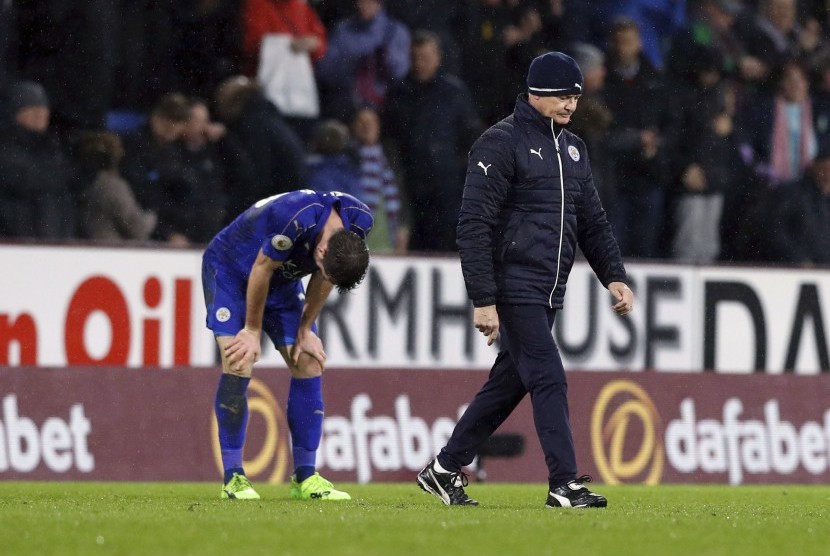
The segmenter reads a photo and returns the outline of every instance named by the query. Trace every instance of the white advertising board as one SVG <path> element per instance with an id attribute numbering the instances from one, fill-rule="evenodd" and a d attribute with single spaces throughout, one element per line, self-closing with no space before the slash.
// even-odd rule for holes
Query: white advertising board
<path id="1" fill-rule="evenodd" d="M 830 329 L 830 270 L 783 270 L 644 264 L 627 265 L 637 298 L 635 313 L 624 319 L 610 311 L 611 299 L 585 263 L 576 264 L 570 276 L 565 306 L 553 329 L 568 370 L 653 370 L 673 372 L 754 372 L 814 374 L 830 369 L 827 334 Z M 0 365 L 37 365 L 214 366 L 216 347 L 205 325 L 200 276 L 201 252 L 194 250 L 17 246 L 0 247 Z M 350 368 L 385 368 L 488 369 L 496 352 L 472 326 L 472 316 L 457 258 L 374 257 L 367 279 L 351 295 L 333 295 L 317 322 L 329 357 L 328 366 Z M 282 365 L 276 350 L 266 345 L 261 365 Z"/>

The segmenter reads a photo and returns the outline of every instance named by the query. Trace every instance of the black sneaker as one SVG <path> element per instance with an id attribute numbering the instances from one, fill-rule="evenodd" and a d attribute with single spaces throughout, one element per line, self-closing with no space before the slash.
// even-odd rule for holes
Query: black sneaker
<path id="1" fill-rule="evenodd" d="M 462 472 L 448 473 L 442 473 L 435 470 L 434 467 L 435 458 L 418 474 L 417 483 L 421 489 L 428 493 L 432 494 L 442 500 L 445 505 L 455 505 L 478 506 L 478 502 L 468 497 L 463 488 L 468 485 L 467 475 Z"/>
<path id="2" fill-rule="evenodd" d="M 565 507 L 577 508 L 592 507 L 607 507 L 607 499 L 600 495 L 592 492 L 582 484 L 591 482 L 592 478 L 588 475 L 584 475 L 576 479 L 571 481 L 550 491 L 547 498 L 546 508 Z"/>

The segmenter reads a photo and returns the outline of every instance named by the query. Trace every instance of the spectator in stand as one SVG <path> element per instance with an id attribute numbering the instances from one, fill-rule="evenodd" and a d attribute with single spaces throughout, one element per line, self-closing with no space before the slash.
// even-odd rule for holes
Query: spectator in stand
<path id="1" fill-rule="evenodd" d="M 405 26 L 388 16 L 381 0 L 356 0 L 357 14 L 337 23 L 331 37 L 327 54 L 317 65 L 317 75 L 323 98 L 323 113 L 329 117 L 350 120 L 357 107 L 367 104 L 381 110 L 388 87 L 393 83 L 401 81 L 406 75 L 409 69 L 410 34 Z"/>
<path id="2" fill-rule="evenodd" d="M 742 147 L 745 162 L 749 164 L 773 186 L 800 179 L 804 170 L 816 155 L 818 144 L 812 113 L 812 103 L 806 71 L 799 60 L 791 59 L 783 64 L 775 73 L 775 91 L 774 95 L 759 94 L 758 99 L 746 105 L 740 125 L 744 143 Z"/>
<path id="3" fill-rule="evenodd" d="M 6 118 L 11 119 L 0 136 L 0 237 L 51 239 L 64 239 L 74 236 L 75 217 L 70 192 L 70 167 L 58 142 L 49 131 L 50 113 L 49 102 L 45 89 L 39 84 L 28 80 L 14 83 L 9 89 Z"/>
<path id="4" fill-rule="evenodd" d="M 736 22 L 743 9 L 740 0 L 699 0 L 686 27 L 672 38 L 665 71 L 673 85 L 687 86 L 695 80 L 693 62 L 695 49 L 700 46 L 714 47 L 721 52 L 723 61 L 723 74 L 753 89 L 763 84 L 768 77 L 771 68 L 758 58 L 751 55 L 736 29 Z"/>
<path id="5" fill-rule="evenodd" d="M 312 152 L 307 160 L 308 168 L 308 188 L 319 192 L 337 191 L 355 196 L 360 194 L 360 178 L 358 160 L 355 152 L 351 149 L 349 128 L 339 120 L 327 120 L 322 122 L 316 131 L 312 147 Z"/>
<path id="6" fill-rule="evenodd" d="M 520 2 L 513 2 L 511 13 L 512 23 L 505 31 L 505 40 L 507 47 L 507 56 L 508 106 L 515 101 L 516 97 L 526 91 L 526 69 L 534 58 L 549 51 L 550 47 L 546 43 L 546 36 L 544 32 L 542 16 L 537 6 L 532 3 Z"/>
<path id="7" fill-rule="evenodd" d="M 655 258 L 661 256 L 660 238 L 663 233 L 666 195 L 666 152 L 662 147 L 662 131 L 667 122 L 665 91 L 662 75 L 649 63 L 643 52 L 639 28 L 634 20 L 624 18 L 616 21 L 610 30 L 610 71 L 605 82 L 605 100 L 613 116 L 607 152 L 616 160 L 615 170 L 616 196 L 614 204 L 608 207 L 609 216 L 615 227 L 615 234 L 624 257 Z M 587 81 L 588 72 L 583 69 Z"/>
<path id="8" fill-rule="evenodd" d="M 739 25 L 740 31 L 749 53 L 761 60 L 769 68 L 774 68 L 791 58 L 797 58 L 806 62 L 818 53 L 823 45 L 822 30 L 818 21 L 812 18 L 807 19 L 803 26 L 797 21 L 797 0 L 761 0 L 756 17 L 747 18 L 743 25 Z"/>
<path id="9" fill-rule="evenodd" d="M 264 95 L 256 82 L 244 76 L 236 76 L 226 80 L 218 89 L 216 97 L 217 116 L 227 126 L 229 135 L 241 145 L 251 170 L 250 178 L 240 183 L 248 183 L 250 187 L 234 190 L 229 199 L 228 214 L 238 214 L 257 201 L 275 194 L 294 190 L 305 185 L 305 149 L 299 136 L 286 122 L 277 109 Z"/>
<path id="10" fill-rule="evenodd" d="M 578 102 L 579 109 L 572 114 L 568 129 L 583 139 L 590 154 L 594 183 L 603 205 L 610 217 L 616 196 L 616 180 L 614 160 L 608 150 L 609 132 L 614 118 L 605 100 L 604 90 L 607 71 L 604 61 L 604 54 L 595 47 L 584 43 L 577 43 L 569 49 L 577 57 L 583 76 L 583 92 Z"/>
<path id="11" fill-rule="evenodd" d="M 661 71 L 664 66 L 664 49 L 666 41 L 685 26 L 687 11 L 687 0 L 627 0 L 619 3 L 611 10 L 611 24 L 609 28 L 613 26 L 613 21 L 622 18 L 627 18 L 633 20 L 639 29 L 642 45 L 642 53 L 653 67 Z"/>
<path id="12" fill-rule="evenodd" d="M 241 35 L 239 11 L 239 0 L 190 0 L 182 2 L 173 2 L 170 9 L 172 13 L 171 62 L 174 72 L 173 90 L 181 91 L 187 95 L 202 98 L 210 98 L 220 83 L 225 79 L 239 73 L 242 40 Z"/>
<path id="13" fill-rule="evenodd" d="M 259 62 L 261 43 L 266 34 L 287 34 L 292 36 L 291 47 L 296 51 L 308 52 L 315 63 L 325 55 L 327 47 L 327 33 L 315 10 L 304 0 L 245 0 L 243 10 L 243 70 L 245 74 L 252 77 L 256 75 Z"/>
<path id="14" fill-rule="evenodd" d="M 817 265 L 830 265 L 830 150 L 824 149 L 820 150 L 800 181 L 790 186 L 779 188 L 774 192 L 774 202 L 770 203 L 770 212 L 767 217 L 771 228 L 768 237 L 768 243 L 774 261 L 800 265 L 806 267 Z"/>
<path id="15" fill-rule="evenodd" d="M 228 138 L 225 126 L 212 120 L 207 104 L 204 100 L 196 99 L 190 103 L 189 118 L 183 131 L 182 140 L 178 145 L 183 169 L 182 179 L 163 183 L 163 196 L 159 211 L 159 227 L 163 236 L 172 244 L 183 246 L 195 243 L 206 244 L 222 227 L 229 216 L 227 208 L 229 194 L 233 194 L 234 163 L 243 163 L 239 153 L 241 147 Z"/>
<path id="16" fill-rule="evenodd" d="M 284 120 L 299 135 L 304 146 L 309 143 L 320 116 L 318 87 L 312 67 L 302 59 L 306 56 L 289 57 L 286 48 L 297 54 L 307 54 L 311 65 L 316 65 L 327 52 L 327 32 L 313 7 L 304 0 L 245 0 L 243 11 L 243 73 L 251 77 L 258 77 L 265 88 L 266 95 L 272 100 L 281 112 Z M 279 35 L 290 37 L 290 44 L 274 45 L 275 53 L 268 55 L 261 51 L 267 35 Z"/>
<path id="17" fill-rule="evenodd" d="M 207 101 L 199 98 L 193 98 L 190 110 L 190 118 L 184 132 L 182 149 L 184 162 L 196 183 L 217 182 L 206 189 L 216 198 L 208 200 L 206 208 L 209 212 L 208 222 L 196 226 L 199 231 L 194 241 L 205 242 L 205 231 L 228 224 L 236 213 L 229 208 L 237 206 L 234 201 L 242 192 L 252 191 L 255 183 L 254 166 L 243 144 L 235 134 L 229 132 L 225 125 L 213 119 Z M 224 220 L 217 220 L 218 215 L 224 215 Z"/>
<path id="18" fill-rule="evenodd" d="M 366 106 L 358 110 L 352 122 L 352 133 L 357 143 L 360 166 L 360 197 L 372 211 L 375 223 L 374 232 L 368 240 L 370 249 L 387 250 L 392 249 L 399 254 L 407 251 L 409 239 L 409 228 L 401 224 L 401 195 L 396 177 L 387 160 L 381 141 L 381 127 L 379 114 L 371 107 Z"/>
<path id="19" fill-rule="evenodd" d="M 740 201 L 745 192 L 744 184 L 746 179 L 734 125 L 735 98 L 733 85 L 723 78 L 720 54 L 711 48 L 701 47 L 695 54 L 694 68 L 698 79 L 694 86 L 679 92 L 671 106 L 675 121 L 668 132 L 671 150 L 674 154 L 672 177 L 676 187 L 673 209 L 673 225 L 672 257 L 682 262 L 707 264 L 718 260 L 722 253 L 722 229 L 734 230 L 746 203 Z M 733 222 L 723 222 L 725 202 L 733 209 L 728 216 Z"/>
<path id="20" fill-rule="evenodd" d="M 138 201 L 143 208 L 159 212 L 167 188 L 183 180 L 185 172 L 180 150 L 181 140 L 190 115 L 190 109 L 188 99 L 179 93 L 169 93 L 159 98 L 151 110 L 149 118 L 145 125 L 124 138 L 125 155 L 123 169 L 124 177 L 131 185 Z"/>
<path id="21" fill-rule="evenodd" d="M 505 32 L 511 22 L 509 10 L 504 6 L 502 0 L 476 0 L 468 3 L 467 13 L 465 17 L 467 24 L 464 28 L 461 42 L 463 63 L 461 69 L 461 76 L 470 89 L 475 91 L 474 100 L 477 110 L 485 123 L 492 124 L 499 120 L 509 113 L 514 97 L 509 95 L 504 79 L 494 79 L 494 75 L 503 75 L 507 73 L 507 46 L 505 42 Z"/>
<path id="22" fill-rule="evenodd" d="M 23 78 L 40 83 L 48 93 L 51 105 L 50 125 L 62 138 L 71 136 L 75 130 L 102 128 L 114 89 L 118 17 L 116 3 L 108 0 L 87 0 L 80 2 L 67 2 L 63 0 L 42 0 L 35 2 L 16 2 L 19 21 L 20 74 Z"/>
<path id="23" fill-rule="evenodd" d="M 455 251 L 455 230 L 460 206 L 466 153 L 482 126 L 474 110 L 470 93 L 462 81 L 453 75 L 441 72 L 441 53 L 438 35 L 425 31 L 418 31 L 413 37 L 411 70 L 407 79 L 389 92 L 384 110 L 383 125 L 396 145 L 402 164 L 406 194 L 412 214 L 412 230 L 410 248 L 417 251 Z"/>
<path id="24" fill-rule="evenodd" d="M 147 240 L 155 228 L 158 218 L 154 212 L 142 209 L 136 200 L 130 186 L 120 174 L 119 168 L 124 155 L 123 145 L 119 136 L 108 132 L 87 132 L 80 137 L 75 149 L 78 179 L 78 234 L 81 238 L 104 241 L 137 240 Z"/>
<path id="25" fill-rule="evenodd" d="M 437 35 L 442 48 L 442 66 L 444 70 L 455 75 L 459 75 L 462 64 L 461 52 L 457 41 L 458 31 L 463 24 L 464 10 L 463 2 L 449 2 L 445 0 L 395 0 L 387 3 L 386 8 L 391 16 L 399 20 L 410 30 L 427 30 Z"/>

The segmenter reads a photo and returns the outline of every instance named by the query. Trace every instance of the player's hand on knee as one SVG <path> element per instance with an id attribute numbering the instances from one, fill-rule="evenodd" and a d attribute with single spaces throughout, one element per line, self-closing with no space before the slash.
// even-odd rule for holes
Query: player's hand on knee
<path id="1" fill-rule="evenodd" d="M 251 366 L 259 360 L 261 353 L 260 338 L 259 334 L 254 331 L 244 328 L 238 332 L 234 338 L 225 349 L 225 354 L 231 370 L 236 371 L 243 371 L 246 366 Z"/>
<path id="2" fill-rule="evenodd" d="M 304 353 L 312 357 L 318 361 L 321 367 L 325 365 L 327 356 L 323 348 L 322 341 L 312 330 L 306 331 L 298 331 L 297 337 L 295 343 L 292 347 L 291 352 L 291 358 L 295 366 L 298 362 L 300 354 Z"/>

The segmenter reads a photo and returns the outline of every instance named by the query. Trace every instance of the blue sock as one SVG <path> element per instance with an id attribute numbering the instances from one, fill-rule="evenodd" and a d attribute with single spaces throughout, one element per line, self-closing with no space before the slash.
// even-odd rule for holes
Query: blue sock
<path id="1" fill-rule="evenodd" d="M 215 409 L 219 434 L 219 440 L 224 471 L 224 481 L 226 485 L 235 473 L 244 474 L 242 455 L 248 419 L 247 389 L 251 377 L 239 377 L 231 374 L 223 373 L 219 383 L 215 401 Z"/>
<path id="2" fill-rule="evenodd" d="M 315 473 L 316 455 L 322 434 L 323 412 L 324 407 L 322 397 L 322 376 L 311 378 L 291 378 L 287 408 L 287 419 L 292 439 L 294 467 L 297 481 L 301 482 Z"/>

